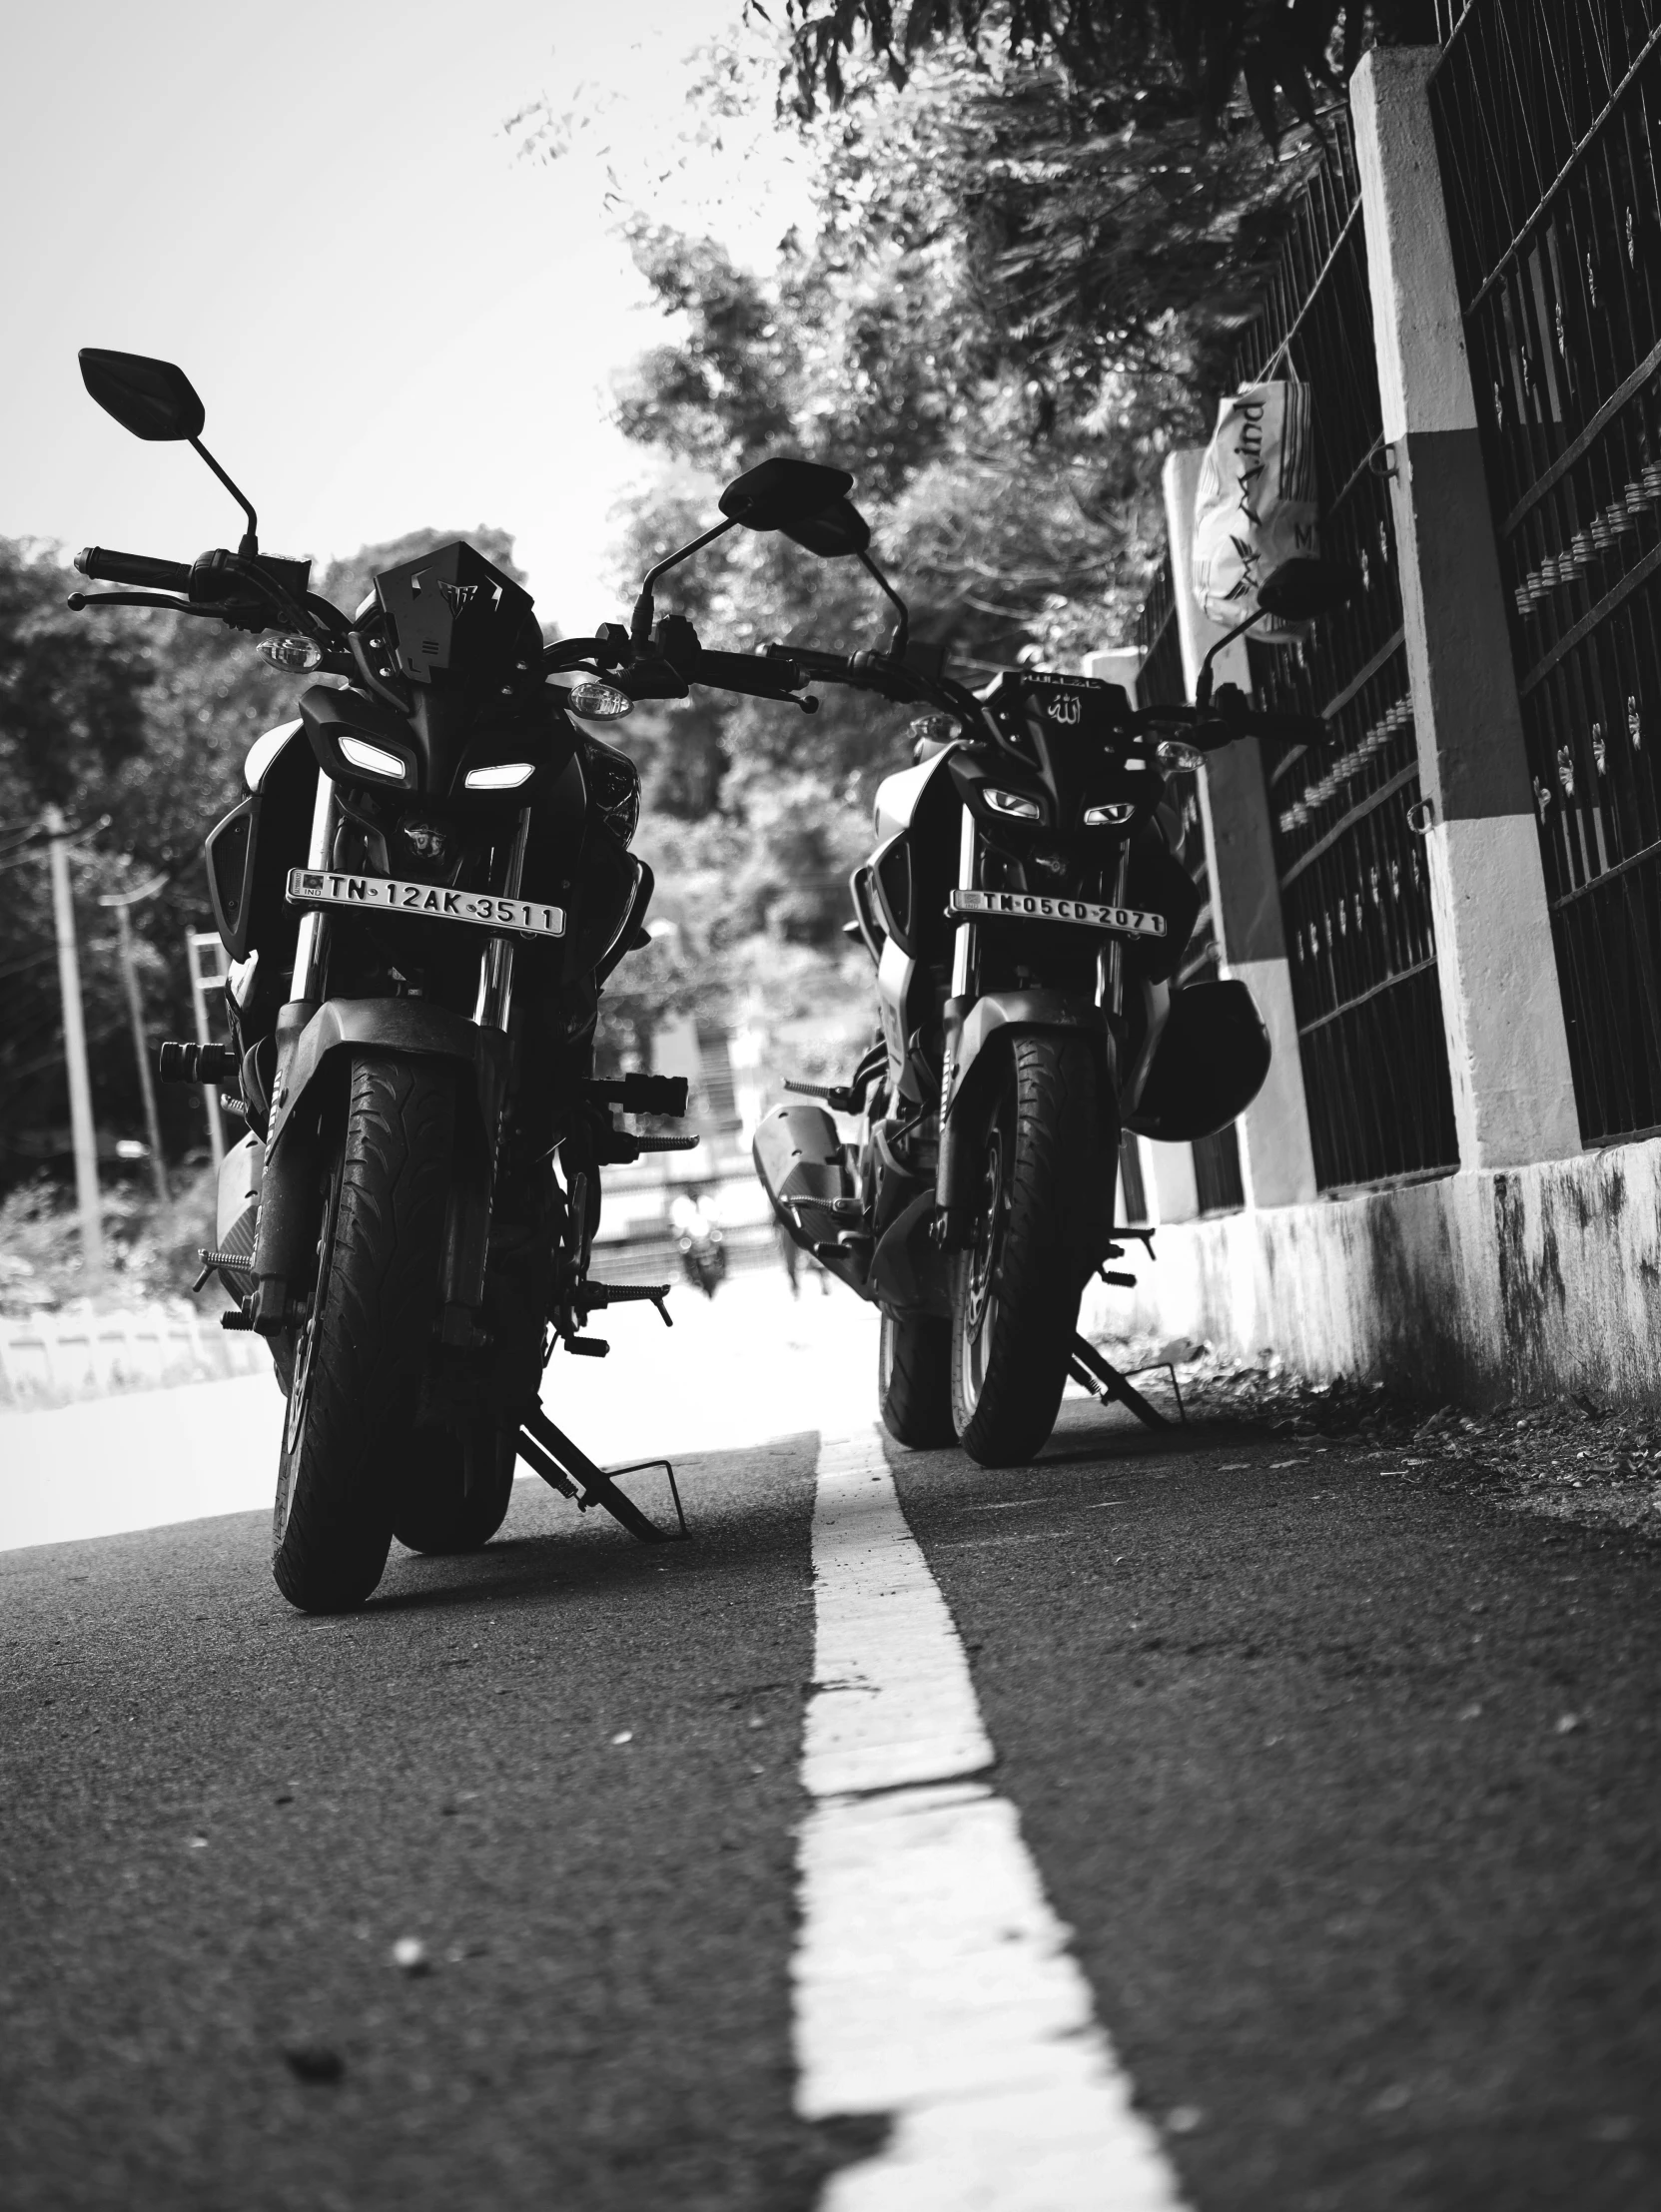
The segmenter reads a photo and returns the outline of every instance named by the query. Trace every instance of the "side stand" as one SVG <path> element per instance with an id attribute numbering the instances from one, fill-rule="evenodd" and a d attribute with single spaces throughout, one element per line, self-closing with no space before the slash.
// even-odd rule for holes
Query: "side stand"
<path id="1" fill-rule="evenodd" d="M 1076 1335 L 1070 1361 L 1070 1374 L 1103 1403 L 1118 1401 L 1124 1404 L 1149 1428 L 1158 1430 L 1174 1427 L 1173 1423 L 1150 1404 L 1148 1400 L 1081 1335 Z M 1186 1423 L 1186 1415 L 1179 1389 L 1177 1399 L 1179 1411 Z"/>
<path id="2" fill-rule="evenodd" d="M 516 1440 L 516 1452 L 549 1485 L 576 1502 L 581 1512 L 599 1504 L 639 1541 L 649 1543 L 687 1539 L 689 1534 L 671 1464 L 665 1459 L 635 1463 L 608 1472 L 597 1467 L 537 1406 L 526 1415 Z M 613 1476 L 659 1465 L 666 1471 L 678 1521 L 678 1536 L 659 1528 L 616 1486 Z"/>

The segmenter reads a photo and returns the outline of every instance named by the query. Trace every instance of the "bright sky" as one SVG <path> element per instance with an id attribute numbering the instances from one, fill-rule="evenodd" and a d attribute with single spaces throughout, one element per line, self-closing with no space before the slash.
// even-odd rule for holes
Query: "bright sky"
<path id="1" fill-rule="evenodd" d="M 322 559 L 420 525 L 512 531 L 543 616 L 574 632 L 626 612 L 603 587 L 612 502 L 648 465 L 606 422 L 610 372 L 667 334 L 603 208 L 608 162 L 679 228 L 709 217 L 741 258 L 761 263 L 798 213 L 800 186 L 772 132 L 733 135 L 685 179 L 652 183 L 684 125 L 694 49 L 737 19 L 740 0 L 294 0 L 276 11 L 207 0 L 81 0 L 10 11 L 0 92 L 0 275 L 8 336 L 0 357 L 0 532 L 179 557 L 237 539 L 238 512 L 189 449 L 134 441 L 86 397 L 74 356 L 84 344 L 164 356 L 184 366 L 207 405 L 206 443 L 259 507 L 263 546 Z M 558 163 L 517 160 L 507 120 L 542 95 L 556 112 L 578 102 L 594 119 Z"/>

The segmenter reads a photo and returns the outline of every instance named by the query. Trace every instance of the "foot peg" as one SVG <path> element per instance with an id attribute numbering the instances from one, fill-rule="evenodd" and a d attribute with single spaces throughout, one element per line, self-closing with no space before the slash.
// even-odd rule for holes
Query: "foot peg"
<path id="1" fill-rule="evenodd" d="M 162 1083 L 215 1084 L 238 1079 L 240 1065 L 236 1052 L 229 1046 L 192 1044 L 171 1041 L 161 1044 L 158 1057 L 158 1073 Z"/>
<path id="2" fill-rule="evenodd" d="M 656 1307 L 665 1326 L 672 1327 L 673 1322 L 667 1311 L 665 1302 L 671 1285 L 611 1285 L 586 1279 L 572 1302 L 584 1311 L 627 1302 L 650 1302 Z"/>
<path id="3" fill-rule="evenodd" d="M 688 1084 L 686 1079 L 654 1076 L 634 1073 L 617 1080 L 589 1080 L 582 1087 L 584 1095 L 596 1104 L 620 1106 L 625 1112 L 659 1114 L 671 1117 L 684 1117 L 687 1111 Z"/>

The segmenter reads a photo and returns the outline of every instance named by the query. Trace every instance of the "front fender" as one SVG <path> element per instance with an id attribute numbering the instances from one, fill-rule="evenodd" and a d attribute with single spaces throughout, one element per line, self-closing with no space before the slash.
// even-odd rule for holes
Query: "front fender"
<path id="1" fill-rule="evenodd" d="M 945 1010 L 945 1045 L 936 1203 L 952 1225 L 972 1199 L 977 1124 L 1013 1042 L 1023 1035 L 1067 1035 L 1087 1041 L 1097 1062 L 1104 1147 L 1116 1160 L 1118 1144 L 1116 1045 L 1104 1011 L 1091 1000 L 1050 990 L 989 992 L 971 1002 L 948 1000 Z M 1108 1220 L 1112 1219 L 1110 1178 Z"/>
<path id="2" fill-rule="evenodd" d="M 493 1154 L 512 1050 L 505 1036 L 421 1001 L 369 999 L 288 1003 L 278 1021 L 278 1080 L 266 1146 L 254 1260 L 259 1302 L 255 1326 L 264 1332 L 279 1323 L 287 1305 L 287 1283 L 304 1275 L 316 1247 L 321 1139 L 327 1102 L 340 1094 L 332 1079 L 342 1054 L 367 1049 L 393 1056 L 438 1058 L 457 1064 L 468 1074 L 458 1103 L 456 1170 L 446 1234 L 446 1288 L 452 1275 L 462 1289 L 461 1303 L 474 1303 L 482 1274 Z"/>
<path id="3" fill-rule="evenodd" d="M 942 1088 L 942 1125 L 959 1112 L 968 1113 L 988 1070 L 987 1055 L 995 1042 L 1006 1043 L 1018 1035 L 1040 1032 L 1074 1032 L 1089 1039 L 1111 1084 L 1115 1063 L 1113 1040 L 1104 1012 L 1089 1000 L 1054 990 L 988 992 L 970 1003 L 949 999 L 945 1008 L 945 1051 Z"/>
<path id="4" fill-rule="evenodd" d="M 313 1119 L 299 1110 L 332 1057 L 345 1050 L 368 1048 L 389 1054 L 443 1058 L 462 1064 L 471 1072 L 482 1125 L 493 1139 L 507 1076 L 511 1046 L 501 1032 L 482 1029 L 460 1015 L 411 999 L 330 1000 L 314 1008 L 306 1002 L 292 1002 L 283 1009 L 278 1026 L 279 1060 L 277 1093 L 267 1136 L 268 1170 L 291 1123 Z M 294 1043 L 286 1054 L 283 1048 L 290 1037 Z"/>

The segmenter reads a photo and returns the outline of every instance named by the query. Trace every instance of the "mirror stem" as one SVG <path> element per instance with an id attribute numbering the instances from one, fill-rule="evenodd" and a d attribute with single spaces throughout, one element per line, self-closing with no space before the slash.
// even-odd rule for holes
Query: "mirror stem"
<path id="1" fill-rule="evenodd" d="M 873 578 L 898 612 L 898 620 L 891 648 L 894 659 L 903 660 L 909 640 L 909 611 L 904 603 L 867 550 L 861 550 L 857 556 L 861 564 Z"/>
<path id="2" fill-rule="evenodd" d="M 670 554 L 648 571 L 631 616 L 630 633 L 632 643 L 643 645 L 649 641 L 654 617 L 653 587 L 663 574 L 736 526 L 734 520 L 726 519 L 694 540 Z"/>
<path id="3" fill-rule="evenodd" d="M 1213 662 L 1225 647 L 1253 626 L 1262 617 L 1259 609 L 1216 641 L 1205 656 L 1196 684 L 1196 704 L 1202 707 L 1209 705 L 1214 694 Z"/>
<path id="4" fill-rule="evenodd" d="M 215 459 L 198 437 L 192 437 L 189 441 L 191 445 L 246 513 L 248 526 L 238 549 L 240 557 L 251 558 L 258 554 L 257 517 L 255 509 L 245 495 Z"/>

